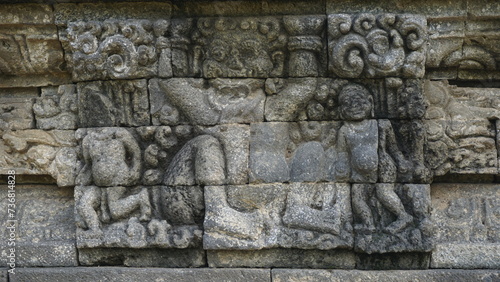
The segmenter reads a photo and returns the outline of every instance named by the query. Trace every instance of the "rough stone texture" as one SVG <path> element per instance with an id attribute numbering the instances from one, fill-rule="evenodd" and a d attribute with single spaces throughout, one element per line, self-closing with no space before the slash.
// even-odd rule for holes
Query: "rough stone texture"
<path id="1" fill-rule="evenodd" d="M 73 186 L 79 165 L 77 157 L 76 146 L 76 140 L 74 136 L 74 131 L 66 130 L 56 130 L 46 131 L 34 129 L 29 130 L 9 131 L 4 132 L 0 140 L 0 174 L 7 174 L 8 170 L 14 169 L 17 174 L 40 175 L 50 175 L 57 180 L 59 186 Z"/>
<path id="2" fill-rule="evenodd" d="M 414 270 L 418 269 L 423 270 L 429 268 L 431 254 L 428 251 L 427 253 L 421 252 L 400 252 L 396 253 L 370 254 L 357 253 L 356 262 L 356 269 L 369 270 Z"/>
<path id="3" fill-rule="evenodd" d="M 371 254 L 376 253 L 401 252 L 429 252 L 432 248 L 432 237 L 434 229 L 430 219 L 430 196 L 429 185 L 407 184 L 377 183 L 379 184 L 352 184 L 352 204 L 353 208 L 355 241 L 354 246 L 355 251 Z"/>
<path id="4" fill-rule="evenodd" d="M 254 77 L 258 78 L 292 76 L 321 76 L 325 74 L 326 68 L 326 46 L 325 25 L 326 17 L 322 15 L 312 16 L 256 17 L 227 17 L 188 19 L 174 21 L 172 33 L 178 46 L 172 46 L 172 60 L 174 76 L 202 76 L 207 78 L 226 77 Z"/>
<path id="5" fill-rule="evenodd" d="M 499 268 L 500 228 L 500 217 L 499 213 L 500 203 L 500 184 L 434 184 L 431 191 L 432 207 L 432 219 L 437 227 L 436 234 L 436 248 L 433 252 L 431 266 L 435 268 Z"/>
<path id="6" fill-rule="evenodd" d="M 143 249 L 117 248 L 86 248 L 84 249 L 78 249 L 78 260 L 80 265 L 87 266 L 115 266 L 138 267 L 160 267 L 167 268 L 202 267 L 206 266 L 206 256 L 205 251 L 200 248 L 174 249 L 165 249 L 147 248 Z M 115 268 L 118 269 L 125 269 L 123 268 Z"/>
<path id="7" fill-rule="evenodd" d="M 272 269 L 272 281 L 278 282 L 287 281 L 366 281 L 370 280 L 377 281 L 428 281 L 438 282 L 453 281 L 465 282 L 466 281 L 495 281 L 500 279 L 500 272 L 495 270 L 436 270 L 402 271 L 365 271 L 353 270 L 349 271 L 343 270 L 315 270 L 293 269 Z"/>
<path id="8" fill-rule="evenodd" d="M 351 248 L 353 242 L 351 220 L 349 185 L 329 183 L 325 184 L 287 184 L 269 184 L 246 186 L 210 186 L 205 188 L 205 194 L 206 214 L 204 224 L 205 232 L 203 240 L 205 249 L 237 249 L 244 250 L 281 247 L 286 248 L 316 249 Z"/>
<path id="9" fill-rule="evenodd" d="M 293 249 L 264 249 L 260 250 L 243 251 L 239 250 L 227 250 L 207 251 L 207 256 L 208 266 L 221 268 L 226 267 L 245 267 L 260 268 L 264 267 L 293 268 L 329 268 L 352 269 L 356 266 L 355 254 L 351 251 L 337 249 L 335 250 L 315 250 Z"/>
<path id="10" fill-rule="evenodd" d="M 15 218 L 8 218 L 8 198 L 5 196 L 0 203 L 0 215 L 2 219 L 13 219 L 18 220 L 15 224 L 17 237 L 15 243 L 16 267 L 55 266 L 78 266 L 76 248 L 73 209 L 74 209 L 73 190 L 69 188 L 59 188 L 55 186 L 31 185 L 17 185 L 15 189 L 16 197 Z M 4 220 L 2 224 L 0 235 L 6 240 L 0 244 L 1 254 L 0 264 L 7 265 L 7 252 L 13 246 L 7 246 L 7 238 L 10 238 L 8 226 L 13 224 Z M 3 186 L 1 190 L 2 194 L 7 196 L 7 187 Z"/>
<path id="11" fill-rule="evenodd" d="M 70 64 L 74 81 L 96 80 L 103 79 L 126 79 L 156 76 L 163 77 L 170 77 L 172 73 L 170 59 L 170 44 L 165 36 L 170 22 L 166 19 L 156 21 L 143 19 L 131 20 L 107 20 L 100 22 L 93 21 L 85 22 L 72 22 L 68 24 L 67 30 L 61 30 L 60 34 L 66 54 L 66 59 Z"/>
<path id="12" fill-rule="evenodd" d="M 0 268 L 0 281 L 4 282 L 8 282 L 8 274 L 7 269 L 2 268 L 1 270 Z"/>
<path id="13" fill-rule="evenodd" d="M 174 79 L 165 80 L 152 79 L 149 83 L 149 87 L 151 106 L 151 112 L 153 125 L 167 125 L 190 124 L 208 125 L 234 123 L 262 122 L 264 118 L 264 107 L 265 97 L 263 80 L 249 79 L 218 79 L 214 80 L 194 79 Z"/>
<path id="14" fill-rule="evenodd" d="M 369 115 L 372 108 L 371 99 L 366 99 L 362 94 L 357 97 L 342 99 L 340 107 L 346 110 L 340 113 L 346 118 L 353 119 L 342 122 L 317 122 L 279 123 L 273 122 L 251 124 L 250 155 L 250 183 L 293 182 L 304 182 L 329 181 L 357 183 L 365 183 L 386 182 L 393 183 L 397 181 L 404 182 L 424 183 L 429 181 L 429 173 L 425 167 L 423 158 L 424 140 L 422 135 L 423 127 L 421 123 L 417 122 L 395 123 L 385 120 L 363 119 L 363 117 Z"/>
<path id="15" fill-rule="evenodd" d="M 178 126 L 174 127 L 164 126 L 129 128 L 105 128 L 81 129 L 77 130 L 77 135 L 80 140 L 84 165 L 77 176 L 77 183 L 81 185 L 114 186 L 132 186 L 138 183 L 148 185 L 199 185 L 243 184 L 247 182 L 249 126 L 245 125 L 219 125 L 214 127 Z"/>
<path id="16" fill-rule="evenodd" d="M 130 80 L 126 81 L 105 81 L 82 83 L 77 83 L 78 99 L 78 107 L 79 127 L 85 127 L 128 126 L 142 126 L 150 124 L 149 105 L 149 101 L 147 91 L 147 84 L 146 80 Z"/>
<path id="17" fill-rule="evenodd" d="M 211 281 L 215 282 L 244 281 L 254 281 L 271 282 L 270 270 L 264 269 L 260 270 L 256 269 L 168 269 L 114 268 L 110 267 L 88 268 L 54 268 L 38 269 L 32 268 L 20 269 L 18 274 L 14 275 L 10 275 L 10 281 L 38 281 L 42 282 L 55 281 L 74 281 L 75 277 L 78 277 L 79 281 L 122 281 L 126 280 L 133 281 L 139 281 L 143 280 L 150 281 L 187 281 Z"/>
<path id="18" fill-rule="evenodd" d="M 491 120 L 500 118 L 500 110 L 498 103 L 500 92 L 495 89 L 487 89 L 479 90 L 450 86 L 446 82 L 436 81 L 427 81 L 425 85 L 425 95 L 429 105 L 425 117 L 425 125 L 427 137 L 427 141 L 425 153 L 426 165 L 436 176 L 443 175 L 449 172 L 459 174 L 496 174 L 498 166 L 494 124 Z"/>
<path id="19" fill-rule="evenodd" d="M 44 87 L 41 91 L 41 97 L 37 98 L 33 108 L 34 116 L 35 114 L 37 128 L 46 130 L 55 129 L 76 129 L 78 125 L 77 123 L 78 119 L 78 108 L 76 88 L 72 83 L 67 85 L 63 85 L 56 87 Z"/>
<path id="20" fill-rule="evenodd" d="M 32 110 L 33 106 L 34 98 L 37 97 L 37 92 L 35 88 L 12 88 L 8 89 L 1 89 L 0 92 L 1 97 L 0 100 L 0 133 L 9 130 L 21 130 L 34 128 L 35 123 Z"/>
<path id="21" fill-rule="evenodd" d="M 392 76 L 409 77 L 423 77 L 424 73 L 425 53 L 425 47 L 427 39 L 427 28 L 425 18 L 420 16 L 385 14 L 376 15 L 372 14 L 360 14 L 356 16 L 351 16 L 347 14 L 328 15 L 329 51 L 329 71 L 339 77 L 347 78 L 366 77 L 388 77 Z"/>
<path id="22" fill-rule="evenodd" d="M 0 24 L 54 24 L 54 18 L 52 9 L 50 5 L 30 4 L 24 4 L 22 5 L 2 5 L 2 10 L 0 13 Z"/>
<path id="23" fill-rule="evenodd" d="M 75 191 L 75 208 L 77 231 L 77 248 L 95 248 L 99 247 L 128 248 L 138 249 L 150 247 L 161 248 L 187 248 L 201 246 L 202 232 L 201 226 L 203 221 L 204 212 L 203 192 L 202 188 L 197 186 L 191 187 L 187 186 L 181 187 L 160 186 L 146 187 L 116 187 L 100 188 L 93 186 L 76 186 Z"/>

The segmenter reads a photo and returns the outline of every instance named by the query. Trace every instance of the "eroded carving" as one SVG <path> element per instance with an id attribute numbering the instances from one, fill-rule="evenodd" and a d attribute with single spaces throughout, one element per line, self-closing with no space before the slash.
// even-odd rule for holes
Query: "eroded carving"
<path id="1" fill-rule="evenodd" d="M 192 187 L 159 186 L 147 187 L 140 186 L 134 187 L 124 187 L 120 186 L 104 188 L 93 186 L 77 186 L 75 192 L 77 227 L 77 247 L 82 248 L 109 247 L 130 248 L 144 248 L 148 247 L 167 248 L 182 248 L 195 247 L 201 244 L 202 231 L 201 227 L 204 208 L 202 188 L 196 186 Z"/>
<path id="2" fill-rule="evenodd" d="M 211 125 L 229 123 L 246 123 L 263 121 L 265 96 L 263 88 L 264 81 L 253 79 L 217 79 L 213 80 L 195 79 L 175 79 L 159 80 L 154 79 L 150 80 L 149 85 L 150 95 L 152 103 L 151 110 L 153 125 L 167 125 L 188 124 Z"/>
<path id="3" fill-rule="evenodd" d="M 418 184 L 406 184 L 379 183 L 375 184 L 352 184 L 352 200 L 354 220 L 355 250 L 367 253 L 407 252 L 411 251 L 428 252 L 432 247 L 432 236 L 434 228 L 430 220 L 430 185 Z"/>
<path id="4" fill-rule="evenodd" d="M 397 76 L 418 78 L 424 75 L 425 54 L 427 37 L 427 27 L 425 18 L 417 15 L 371 14 L 359 14 L 355 16 L 344 14 L 328 15 L 328 20 L 330 71 L 337 76 L 346 78 L 367 77 L 378 77 Z"/>
<path id="5" fill-rule="evenodd" d="M 18 130 L 29 129 L 34 128 L 34 120 L 33 113 L 32 109 L 34 100 L 33 98 L 9 97 L 2 97 L 0 101 L 1 101 L 0 110 L 0 134 L 8 130 Z"/>
<path id="6" fill-rule="evenodd" d="M 74 186 L 76 174 L 80 165 L 77 157 L 76 142 L 74 135 L 74 131 L 66 130 L 60 130 L 46 131 L 31 129 L 33 130 L 8 131 L 4 132 L 0 144 L 1 157 L 0 158 L 1 170 L 5 175 L 8 170 L 13 169 L 19 174 L 38 175 L 50 175 L 56 179 L 59 186 Z"/>
<path id="7" fill-rule="evenodd" d="M 149 107 L 149 103 L 146 80 L 132 80 L 128 81 L 111 81 L 83 82 L 77 84 L 78 96 L 78 105 L 79 127 L 85 127 L 125 126 L 141 126 L 150 124 Z"/>
<path id="8" fill-rule="evenodd" d="M 167 77 L 172 76 L 171 64 L 170 43 L 166 37 L 170 22 L 166 20 L 104 20 L 106 21 L 73 22 L 68 24 L 67 35 L 68 45 L 66 50 L 70 55 L 66 57 L 72 64 L 73 79 L 78 81 L 106 79 L 127 79 L 156 76 Z"/>
<path id="9" fill-rule="evenodd" d="M 320 249 L 351 248 L 353 244 L 350 207 L 349 185 L 328 183 L 322 184 L 275 184 L 243 186 L 210 186 L 205 189 L 206 207 L 204 246 L 208 249 L 257 249 L 278 247 L 289 248 L 316 248 Z"/>
<path id="10" fill-rule="evenodd" d="M 37 124 L 37 128 L 44 129 L 77 129 L 77 119 L 78 109 L 76 89 L 75 85 L 69 84 L 71 85 L 64 85 L 56 87 L 46 87 L 42 88 L 42 93 L 40 98 L 37 98 L 33 108 Z"/>
<path id="11" fill-rule="evenodd" d="M 271 121 L 327 120 L 342 120 L 339 107 L 339 94 L 345 89 L 355 89 L 368 92 L 373 102 L 373 110 L 369 117 L 399 119 L 419 119 L 423 118 L 426 108 L 423 92 L 423 81 L 418 79 L 408 79 L 392 78 L 368 80 L 357 80 L 349 81 L 341 79 L 307 78 L 293 78 L 289 79 L 269 78 L 265 83 L 267 98 L 265 113 L 266 120 Z"/>
<path id="12" fill-rule="evenodd" d="M 498 119 L 500 115 L 498 106 L 495 100 L 499 98 L 494 92 L 481 95 L 479 91 L 469 91 L 465 88 L 458 88 L 450 86 L 445 82 L 434 82 L 428 81 L 425 86 L 425 94 L 429 104 L 426 116 L 425 127 L 428 140 L 426 144 L 426 165 L 437 175 L 443 175 L 447 173 L 474 173 L 497 174 L 497 163 L 494 126 L 489 119 Z M 480 101 L 485 99 L 491 102 L 486 105 Z M 466 100 L 461 98 L 472 97 Z"/>
<path id="13" fill-rule="evenodd" d="M 164 184 L 176 186 L 209 185 L 218 185 L 228 183 L 238 184 L 246 183 L 248 136 L 248 126 L 239 125 L 208 127 L 197 127 L 184 125 L 173 127 L 168 126 L 128 128 L 104 128 L 80 129 L 76 132 L 82 140 L 81 145 L 84 166 L 80 172 L 77 180 L 80 185 L 95 185 L 103 187 L 118 186 L 132 186 L 139 184 L 151 186 Z"/>

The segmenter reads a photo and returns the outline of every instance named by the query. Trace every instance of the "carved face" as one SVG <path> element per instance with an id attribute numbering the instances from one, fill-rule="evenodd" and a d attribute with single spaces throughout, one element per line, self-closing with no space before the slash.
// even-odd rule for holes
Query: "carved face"
<path id="1" fill-rule="evenodd" d="M 272 61 L 267 51 L 265 40 L 255 33 L 247 34 L 243 34 L 231 31 L 215 36 L 210 42 L 206 50 L 206 59 L 203 64 L 205 76 L 212 77 L 222 76 L 231 77 L 259 77 L 268 75 L 273 67 Z"/>
<path id="2" fill-rule="evenodd" d="M 372 98 L 366 89 L 358 85 L 348 85 L 343 89 L 339 95 L 339 105 L 341 117 L 346 120 L 361 120 L 366 119 L 371 117 L 371 112 L 373 107 L 373 103 Z"/>

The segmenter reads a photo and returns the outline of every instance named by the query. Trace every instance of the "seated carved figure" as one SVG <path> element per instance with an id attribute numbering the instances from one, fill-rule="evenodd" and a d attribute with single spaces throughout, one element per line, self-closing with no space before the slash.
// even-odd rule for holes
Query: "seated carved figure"
<path id="1" fill-rule="evenodd" d="M 340 164 L 336 166 L 337 179 L 342 179 L 357 183 L 377 183 L 379 167 L 379 151 L 386 152 L 385 148 L 379 148 L 379 135 L 386 137 L 391 129 L 390 124 L 380 127 L 384 130 L 379 133 L 379 128 L 376 120 L 369 120 L 373 107 L 372 98 L 366 89 L 358 85 L 347 85 L 339 95 L 339 105 L 342 118 L 346 120 L 344 124 L 340 129 L 338 135 L 338 155 Z M 390 232 L 395 233 L 407 226 L 414 218 L 406 212 L 401 200 L 395 193 L 393 183 L 375 184 L 377 200 L 390 212 L 397 216 L 397 220 L 385 228 Z M 352 192 L 352 202 L 355 214 L 361 219 L 362 224 L 360 228 L 370 231 L 375 231 L 374 217 L 368 203 L 368 192 L 365 185 L 353 185 Z M 401 152 L 397 150 L 395 140 L 388 140 L 394 142 L 381 142 L 380 144 L 391 146 L 388 150 L 391 154 L 383 157 L 395 158 L 399 168 L 405 171 L 410 169 L 409 164 L 404 158 Z"/>
<path id="2" fill-rule="evenodd" d="M 94 184 L 100 186 L 118 186 L 122 185 L 127 186 L 134 185 L 140 177 L 141 165 L 141 152 L 139 146 L 131 134 L 126 129 L 120 128 L 103 128 L 91 131 L 83 138 L 82 145 L 82 152 L 85 163 L 77 178 L 77 184 L 86 185 Z"/>

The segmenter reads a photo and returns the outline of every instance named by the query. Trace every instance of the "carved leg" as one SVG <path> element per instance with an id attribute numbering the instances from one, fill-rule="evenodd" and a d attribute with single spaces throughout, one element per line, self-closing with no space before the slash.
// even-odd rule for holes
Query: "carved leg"
<path id="1" fill-rule="evenodd" d="M 147 189 L 143 188 L 140 193 L 123 198 L 122 197 L 125 193 L 127 188 L 123 187 L 110 187 L 112 188 L 107 188 L 108 202 L 109 207 L 112 218 L 117 219 L 126 217 L 135 210 L 139 208 L 141 212 L 140 221 L 146 221 L 150 220 L 151 216 L 151 206 Z"/>
<path id="2" fill-rule="evenodd" d="M 98 187 L 92 186 L 87 188 L 84 193 L 78 202 L 76 208 L 79 214 L 82 218 L 85 223 L 87 228 L 92 231 L 97 233 L 101 232 L 100 227 L 100 221 L 96 210 L 100 209 L 99 208 L 101 203 L 100 190 Z"/>
<path id="3" fill-rule="evenodd" d="M 413 221 L 413 217 L 406 212 L 402 202 L 394 190 L 394 184 L 376 184 L 376 189 L 377 197 L 380 203 L 388 210 L 392 213 L 397 216 L 397 220 L 390 224 L 386 229 L 389 232 L 394 234 L 400 231 Z"/>
<path id="4" fill-rule="evenodd" d="M 375 227 L 373 219 L 372 211 L 368 205 L 368 195 L 370 184 L 353 184 L 352 187 L 352 202 L 354 213 L 358 218 L 360 218 L 362 223 L 361 228 L 371 232 L 375 231 Z"/>
<path id="5" fill-rule="evenodd" d="M 205 135 L 198 137 L 198 142 L 195 143 L 196 148 L 195 169 L 196 182 L 201 185 L 219 185 L 224 183 L 225 177 L 225 164 L 224 155 L 220 143 L 216 138 L 209 135 Z"/>

